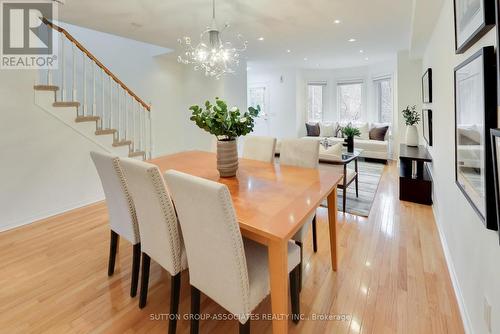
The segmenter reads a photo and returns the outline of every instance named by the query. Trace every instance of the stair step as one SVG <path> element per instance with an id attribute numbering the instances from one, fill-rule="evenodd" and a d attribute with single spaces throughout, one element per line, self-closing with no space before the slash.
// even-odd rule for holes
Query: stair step
<path id="1" fill-rule="evenodd" d="M 142 156 L 144 159 L 146 154 L 144 151 L 136 151 L 134 152 L 130 152 L 128 156 L 128 157 L 132 158 L 133 157 Z"/>
<path id="2" fill-rule="evenodd" d="M 77 109 L 80 105 L 80 103 L 78 102 L 64 102 L 60 101 L 58 102 L 54 102 L 53 105 L 55 107 L 77 107 Z"/>
<path id="3" fill-rule="evenodd" d="M 35 90 L 40 91 L 58 91 L 59 89 L 59 87 L 58 86 L 50 85 L 35 85 L 34 88 Z"/>
<path id="4" fill-rule="evenodd" d="M 114 134 L 118 131 L 115 129 L 100 129 L 102 130 L 97 130 L 95 131 L 95 135 L 105 135 Z"/>
<path id="5" fill-rule="evenodd" d="M 132 141 L 128 140 L 124 140 L 120 141 L 115 141 L 112 145 L 113 147 L 117 147 L 122 146 L 131 145 L 132 143 Z"/>
<path id="6" fill-rule="evenodd" d="M 84 122 L 94 122 L 100 120 L 100 117 L 98 116 L 78 116 L 75 120 L 75 122 L 79 123 Z"/>

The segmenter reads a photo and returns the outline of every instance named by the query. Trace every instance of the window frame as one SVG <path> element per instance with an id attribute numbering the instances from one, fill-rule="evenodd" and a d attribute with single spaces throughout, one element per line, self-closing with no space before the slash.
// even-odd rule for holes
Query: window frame
<path id="1" fill-rule="evenodd" d="M 388 123 L 392 126 L 394 119 L 394 84 L 392 75 L 386 75 L 382 76 L 376 77 L 372 79 L 374 88 L 373 101 L 377 117 L 379 123 Z M 380 92 L 381 92 L 380 86 L 378 84 L 383 81 L 388 81 L 390 85 L 391 93 L 390 99 L 391 103 L 391 118 L 390 122 L 382 122 L 382 108 L 381 101 L 382 101 Z"/>
<path id="2" fill-rule="evenodd" d="M 365 101 L 366 87 L 365 80 L 361 78 L 359 79 L 352 79 L 337 81 L 336 85 L 336 89 L 337 121 L 340 123 L 345 122 L 345 121 L 341 119 L 341 98 L 340 89 L 342 86 L 355 85 L 357 84 L 361 86 L 360 109 L 360 119 L 354 121 L 352 120 L 346 121 L 349 122 L 366 122 L 366 105 Z"/>
<path id="3" fill-rule="evenodd" d="M 325 81 L 308 81 L 306 84 L 306 120 L 308 123 L 311 122 L 323 122 L 326 110 L 327 95 L 327 91 L 328 83 Z M 314 120 L 310 119 L 310 115 L 309 94 L 309 86 L 322 86 L 321 118 L 318 120 Z"/>

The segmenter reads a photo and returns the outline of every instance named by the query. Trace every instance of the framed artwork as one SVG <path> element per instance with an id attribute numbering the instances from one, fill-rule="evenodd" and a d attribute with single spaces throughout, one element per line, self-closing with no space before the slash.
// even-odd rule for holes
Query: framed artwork
<path id="1" fill-rule="evenodd" d="M 489 30 L 494 26 L 495 22 L 495 0 L 454 0 L 455 26 L 455 45 L 456 53 L 460 54 L 464 52 L 485 34 Z"/>
<path id="2" fill-rule="evenodd" d="M 491 137 L 491 143 L 492 153 L 493 167 L 494 181 L 495 193 L 496 213 L 497 225 L 500 221 L 500 175 L 499 171 L 500 165 L 499 166 L 500 160 L 500 129 L 490 129 Z"/>
<path id="3" fill-rule="evenodd" d="M 433 145 L 433 136 L 432 115 L 432 110 L 428 109 L 423 109 L 422 112 L 422 116 L 423 136 L 424 138 L 430 147 Z"/>
<path id="4" fill-rule="evenodd" d="M 496 206 L 491 148 L 490 129 L 497 127 L 497 107 L 496 62 L 493 45 L 481 49 L 463 63 L 456 67 L 454 72 L 455 86 L 455 179 L 457 185 L 488 229 L 497 230 Z"/>
<path id="5" fill-rule="evenodd" d="M 432 103 L 432 70 L 430 67 L 424 74 L 422 78 L 422 93 L 423 103 Z"/>

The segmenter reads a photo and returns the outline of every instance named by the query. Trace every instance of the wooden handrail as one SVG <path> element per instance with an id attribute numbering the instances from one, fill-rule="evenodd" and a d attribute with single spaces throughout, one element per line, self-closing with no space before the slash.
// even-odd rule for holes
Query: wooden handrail
<path id="1" fill-rule="evenodd" d="M 147 110 L 150 111 L 151 106 L 147 104 L 140 98 L 131 90 L 119 79 L 89 51 L 71 35 L 68 31 L 63 28 L 56 25 L 45 18 L 41 18 L 42 22 L 51 28 L 65 35 L 67 39 L 73 43 L 84 53 L 91 59 L 108 75 L 116 82 L 134 98 L 138 102 Z"/>

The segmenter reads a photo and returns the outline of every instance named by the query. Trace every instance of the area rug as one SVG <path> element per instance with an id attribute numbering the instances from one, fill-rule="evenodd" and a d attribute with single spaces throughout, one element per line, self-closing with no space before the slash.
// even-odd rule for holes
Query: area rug
<path id="1" fill-rule="evenodd" d="M 355 185 L 354 181 L 348 188 L 347 191 L 346 212 L 352 214 L 360 216 L 368 217 L 385 165 L 381 163 L 361 161 L 358 162 L 358 170 L 359 174 L 358 178 L 359 184 L 359 198 L 356 197 L 355 189 Z M 341 189 L 338 189 L 337 204 L 338 202 L 338 210 L 342 212 L 342 204 L 343 198 Z M 320 169 L 340 169 L 343 167 L 327 164 L 320 164 Z M 327 207 L 326 200 L 321 206 Z M 355 166 L 352 163 L 352 168 Z"/>

